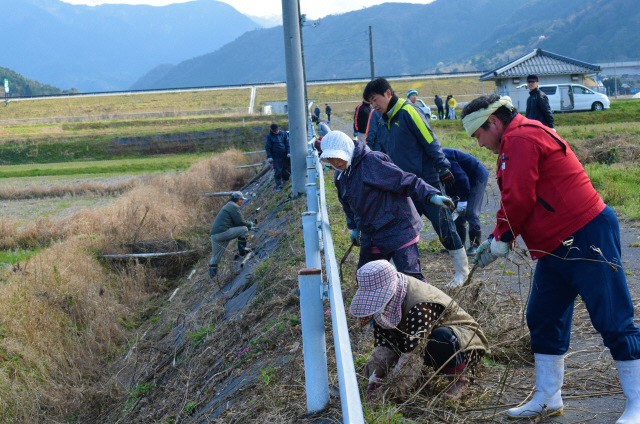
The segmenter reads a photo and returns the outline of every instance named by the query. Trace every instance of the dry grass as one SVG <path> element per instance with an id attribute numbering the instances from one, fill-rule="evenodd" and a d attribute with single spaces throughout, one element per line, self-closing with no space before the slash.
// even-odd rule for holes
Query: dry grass
<path id="1" fill-rule="evenodd" d="M 102 181 L 88 181 L 75 183 L 44 185 L 35 184 L 27 185 L 4 185 L 0 186 L 0 200 L 12 200 L 29 199 L 57 197 L 94 196 L 111 196 L 120 194 L 132 188 L 136 182 L 136 178 L 128 178 L 128 179 L 114 182 Z"/>
<path id="2" fill-rule="evenodd" d="M 208 225 L 213 213 L 225 200 L 204 198 L 200 193 L 239 187 L 247 175 L 234 167 L 245 159 L 240 152 L 234 151 L 198 163 L 188 171 L 179 175 L 156 177 L 138 185 L 111 205 L 99 209 L 83 211 L 61 221 L 39 220 L 20 232 L 20 237 L 36 243 L 48 243 L 56 239 L 60 240 L 30 260 L 3 272 L 0 295 L 0 422 L 41 422 L 44 416 L 65 416 L 82 401 L 85 385 L 99 374 L 107 354 L 118 346 L 124 333 L 123 325 L 158 286 L 157 277 L 140 267 L 127 268 L 120 274 L 113 274 L 97 259 L 105 246 L 119 246 L 142 240 L 187 237 L 190 232 Z M 15 229 L 12 222 L 1 222 L 2 244 L 11 244 L 6 235 Z"/>

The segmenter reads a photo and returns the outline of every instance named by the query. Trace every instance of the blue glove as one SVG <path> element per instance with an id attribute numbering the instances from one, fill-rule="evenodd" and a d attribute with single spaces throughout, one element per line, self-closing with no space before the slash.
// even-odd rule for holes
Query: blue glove
<path id="1" fill-rule="evenodd" d="M 485 240 L 478 248 L 473 262 L 476 263 L 482 267 L 485 267 L 500 257 L 506 257 L 510 250 L 510 244 L 500 241 L 498 241 L 494 238 Z"/>
<path id="2" fill-rule="evenodd" d="M 439 206 L 443 208 L 447 208 L 453 210 L 455 209 L 455 204 L 449 197 L 435 194 L 429 198 L 429 202 L 435 205 Z"/>
<path id="3" fill-rule="evenodd" d="M 350 235 L 350 239 L 352 243 L 356 246 L 360 246 L 360 230 L 356 229 L 353 229 Z"/>
<path id="4" fill-rule="evenodd" d="M 462 215 L 466 212 L 467 206 L 467 201 L 459 201 L 457 205 L 456 210 L 460 215 Z"/>

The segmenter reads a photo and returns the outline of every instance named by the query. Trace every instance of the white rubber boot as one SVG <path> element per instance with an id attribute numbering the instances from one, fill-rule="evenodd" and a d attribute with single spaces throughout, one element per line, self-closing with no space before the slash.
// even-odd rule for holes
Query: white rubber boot
<path id="1" fill-rule="evenodd" d="M 564 355 L 558 355 L 535 354 L 536 390 L 533 397 L 529 402 L 522 406 L 510 409 L 506 412 L 510 419 L 517 419 L 525 417 L 536 417 L 541 415 L 552 416 L 563 415 L 563 402 L 561 396 L 561 388 L 563 384 L 564 370 Z"/>
<path id="2" fill-rule="evenodd" d="M 467 256 L 464 247 L 456 250 L 450 250 L 449 253 L 452 258 L 455 272 L 453 279 L 445 286 L 448 288 L 455 288 L 463 285 L 467 278 L 469 274 L 469 268 Z"/>
<path id="3" fill-rule="evenodd" d="M 616 422 L 616 424 L 636 424 L 640 423 L 640 360 L 631 360 L 629 361 L 616 361 L 622 388 L 626 398 L 626 405 L 624 413 Z"/>

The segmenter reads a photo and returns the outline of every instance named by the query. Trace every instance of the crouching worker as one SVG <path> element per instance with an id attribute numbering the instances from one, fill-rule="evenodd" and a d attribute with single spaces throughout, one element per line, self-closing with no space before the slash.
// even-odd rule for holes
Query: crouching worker
<path id="1" fill-rule="evenodd" d="M 351 239 L 355 245 L 361 246 L 358 268 L 368 262 L 379 259 L 393 260 L 398 270 L 423 280 L 418 248 L 419 235 L 423 223 L 411 199 L 414 196 L 441 207 L 453 209 L 455 205 L 451 199 L 445 196 L 441 196 L 437 190 L 413 174 L 404 172 L 393 163 L 385 153 L 371 151 L 365 143 L 354 141 L 344 133 L 339 131 L 330 131 L 322 140 L 322 159 L 327 161 L 337 170 L 335 180 L 339 198 L 346 216 L 348 228 L 352 230 Z"/>
<path id="2" fill-rule="evenodd" d="M 471 382 L 466 374 L 474 370 L 482 356 L 489 351 L 488 342 L 477 322 L 461 308 L 446 294 L 434 286 L 398 272 L 390 262 L 378 260 L 366 264 L 357 271 L 358 289 L 351 303 L 350 311 L 353 316 L 360 318 L 363 326 L 373 319 L 375 349 L 364 371 L 369 380 L 366 397 L 370 400 L 378 399 L 387 389 L 400 396 L 406 396 L 415 385 L 420 376 L 423 364 L 432 367 L 435 371 L 448 377 L 450 382 L 445 396 L 458 400 Z"/>
<path id="3" fill-rule="evenodd" d="M 209 274 L 212 279 L 217 275 L 218 265 L 230 241 L 237 238 L 237 242 L 238 252 L 236 256 L 240 257 L 244 256 L 252 250 L 247 248 L 247 235 L 249 231 L 255 225 L 250 221 L 245 221 L 241 213 L 240 208 L 244 203 L 247 198 L 239 191 L 234 191 L 231 195 L 230 199 L 222 208 L 216 217 L 212 226 L 211 230 L 212 256 L 209 263 Z"/>

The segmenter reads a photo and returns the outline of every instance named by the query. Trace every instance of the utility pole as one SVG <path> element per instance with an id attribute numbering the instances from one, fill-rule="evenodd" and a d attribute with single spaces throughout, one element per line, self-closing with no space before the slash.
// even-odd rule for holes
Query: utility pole
<path id="1" fill-rule="evenodd" d="M 300 43 L 301 53 L 302 67 L 304 86 L 304 94 L 305 110 L 307 113 L 304 115 L 308 118 L 308 96 L 306 74 L 306 68 L 304 52 L 303 27 L 306 21 L 306 15 L 302 14 L 299 19 L 300 29 Z M 300 10 L 300 4 L 298 0 L 298 10 Z"/>
<path id="2" fill-rule="evenodd" d="M 286 78 L 288 113 L 288 118 L 290 138 L 292 177 L 292 196 L 296 197 L 306 192 L 306 174 L 307 132 L 304 71 L 302 61 L 301 34 L 300 18 L 298 1 L 282 0 L 284 40 L 286 67 Z"/>
<path id="3" fill-rule="evenodd" d="M 374 55 L 373 50 L 373 41 L 372 26 L 369 26 L 369 40 L 370 60 L 370 64 L 371 80 L 375 79 Z"/>

